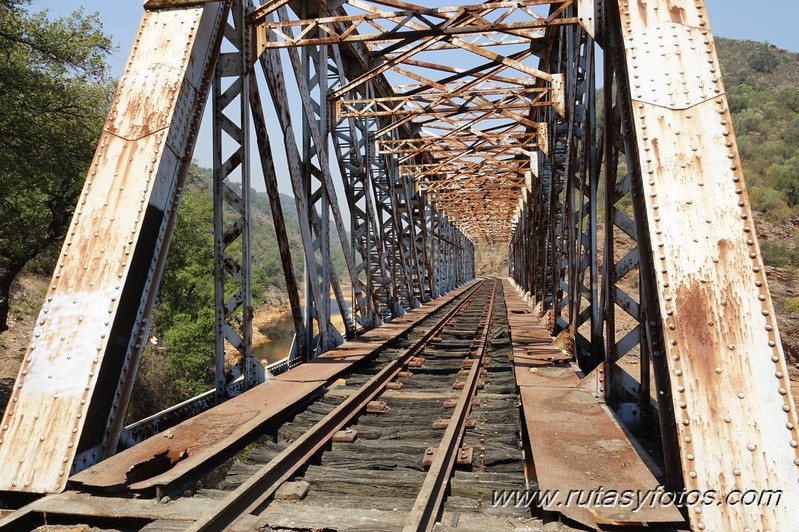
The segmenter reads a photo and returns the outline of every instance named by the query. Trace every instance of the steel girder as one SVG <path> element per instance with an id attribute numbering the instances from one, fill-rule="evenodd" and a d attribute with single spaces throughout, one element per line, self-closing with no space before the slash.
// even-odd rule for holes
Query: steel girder
<path id="1" fill-rule="evenodd" d="M 567 70 L 566 121 L 550 120 L 550 160 L 544 159 L 526 200 L 516 212 L 514 232 L 509 240 L 510 274 L 552 317 L 552 325 L 570 326 L 580 356 L 579 326 L 589 330 L 581 316 L 592 319 L 590 365 L 597 364 L 598 346 L 604 345 L 604 364 L 596 370 L 600 393 L 638 430 L 660 432 L 669 488 L 729 492 L 742 486 L 773 489 L 776 482 L 792 500 L 798 499 L 795 408 L 785 387 L 783 358 L 762 273 L 762 258 L 758 252 L 718 65 L 702 2 L 686 2 L 678 19 L 671 19 L 663 1 L 632 6 L 611 1 L 600 6 L 596 36 L 604 48 L 604 88 L 601 136 L 592 141 L 591 118 L 581 120 Z M 762 527 L 778 529 L 791 521 L 784 509 L 772 508 L 753 513 L 720 506 L 690 509 L 689 518 L 696 529 Z M 550 44 L 565 60 L 561 66 L 578 72 L 593 61 L 562 34 Z M 602 260 L 597 249 L 598 167 L 604 163 L 604 231 Z M 637 353 L 637 375 L 631 376 L 622 368 L 622 358 Z M 778 436 L 783 416 L 790 435 Z M 759 426 L 754 432 L 743 428 L 754 419 Z M 737 310 L 731 314 L 726 308 L 734 298 Z M 648 416 L 657 410 L 658 422 L 653 425 Z M 682 91 L 673 90 L 675 80 L 681 81 Z M 589 106 L 584 114 L 597 116 Z M 673 45 L 683 54 L 670 53 Z"/>
<path id="2" fill-rule="evenodd" d="M 119 85 L 55 271 L 4 417 L 0 450 L 0 490 L 41 493 L 62 491 L 71 471 L 78 471 L 116 452 L 140 356 L 147 339 L 152 310 L 203 109 L 209 89 L 229 4 L 221 2 L 174 11 L 156 9 L 144 13 L 136 42 Z"/>
<path id="3" fill-rule="evenodd" d="M 343 0 L 332 3 L 276 0 L 252 11 L 248 19 L 256 34 L 254 53 L 278 60 L 275 49 L 287 48 L 303 107 L 303 154 L 296 149 L 300 191 L 310 198 L 304 209 L 306 252 L 316 270 L 306 284 L 320 283 L 307 315 L 324 313 L 330 285 L 342 300 L 326 251 L 331 220 L 343 246 L 352 287 L 354 322 L 346 325 L 348 332 L 417 305 L 474 275 L 473 242 L 510 241 L 511 274 L 535 299 L 555 332 L 568 327 L 580 365 L 587 371 L 604 361 L 598 372 L 609 403 L 621 408 L 632 400 L 643 413 L 649 408 L 649 377 L 654 377 L 667 473 L 671 486 L 701 487 L 697 477 L 715 487 L 734 485 L 713 446 L 722 447 L 747 467 L 734 469 L 759 486 L 770 474 L 785 486 L 797 476 L 789 461 L 795 457 L 771 421 L 784 413 L 794 450 L 796 416 L 785 381 L 785 365 L 775 327 L 733 141 L 717 142 L 722 136 L 732 138 L 726 104 L 701 1 L 680 3 L 679 17 L 657 0 L 630 10 L 626 2 L 556 1 L 495 2 L 457 8 L 428 8 L 391 0 Z M 347 183 L 353 238 L 345 236 L 327 161 L 328 126 L 336 132 L 335 148 Z M 616 86 L 617 102 L 606 96 L 601 139 L 597 133 L 594 85 L 594 37 L 606 48 L 606 88 Z M 741 279 L 757 288 L 734 293 L 747 310 L 758 310 L 756 331 L 747 328 L 740 315 L 724 311 L 726 293 Z M 718 224 L 675 202 L 687 189 L 720 208 Z M 652 43 L 667 40 L 686 52 L 683 58 L 667 57 L 662 72 L 637 56 L 656 52 Z M 725 256 L 714 256 L 713 246 L 700 247 L 669 237 L 666 230 L 690 229 L 724 244 Z M 750 410 L 765 427 L 746 446 L 734 435 Z M 625 353 L 638 350 L 641 386 L 633 387 L 618 363 Z M 605 250 L 599 259 L 600 158 L 605 157 Z M 681 61 L 699 72 L 700 83 L 686 87 L 683 96 L 667 88 L 685 69 Z M 755 374 L 755 401 L 733 400 L 728 393 L 747 378 L 747 367 Z M 473 55 L 469 68 L 458 68 L 429 56 L 454 52 Z M 705 309 L 713 317 L 703 335 L 692 329 L 691 306 Z M 744 514 L 731 519 L 712 512 L 692 519 L 696 525 L 745 522 Z M 734 184 L 724 186 L 707 172 L 704 161 L 730 161 L 730 169 L 716 172 Z M 766 358 L 751 355 L 768 343 L 777 381 L 762 378 L 771 367 Z M 686 136 L 668 136 L 677 126 L 708 142 L 690 144 Z M 706 386 L 730 413 L 725 418 L 708 402 Z M 382 229 L 380 241 L 363 238 L 371 224 Z M 717 364 L 712 374 L 695 351 L 700 349 Z M 629 240 L 621 259 L 614 252 L 620 238 Z M 762 448 L 768 463 L 746 454 Z M 627 175 L 617 173 L 617 160 L 625 158 Z M 652 164 L 653 135 L 661 164 Z M 375 212 L 368 206 L 370 184 L 374 190 Z M 693 171 L 703 178 L 698 184 L 684 177 Z M 751 272 L 734 269 L 751 258 Z M 712 179 L 715 194 L 699 188 Z M 701 442 L 691 432 L 708 427 Z M 684 282 L 700 282 L 688 293 Z M 771 524 L 787 522 L 775 513 Z M 380 297 L 367 287 L 382 286 Z M 741 354 L 732 360 L 726 349 Z"/>
<path id="4" fill-rule="evenodd" d="M 329 323 L 329 308 L 324 305 L 311 314 L 308 310 L 309 301 L 323 301 L 322 287 L 318 280 L 322 278 L 314 244 L 315 229 L 311 220 L 308 194 L 304 177 L 304 165 L 300 150 L 296 142 L 294 125 L 291 116 L 285 79 L 283 73 L 282 60 L 278 54 L 268 52 L 260 56 L 259 61 L 264 73 L 280 126 L 285 135 L 283 141 L 288 167 L 288 172 L 294 194 L 302 240 L 306 277 L 304 282 L 306 306 L 304 330 L 305 336 L 301 343 L 306 347 L 306 356 L 311 356 L 315 349 L 312 336 L 314 325 L 312 319 L 316 319 L 316 330 L 326 337 Z M 309 277 L 316 282 L 308 282 Z"/>
<path id="5" fill-rule="evenodd" d="M 612 90 L 605 94 L 603 134 L 605 178 L 605 242 L 603 274 L 603 293 L 605 329 L 605 371 L 608 377 L 605 393 L 609 403 L 617 406 L 628 402 L 637 403 L 637 408 L 628 409 L 640 415 L 639 423 L 651 426 L 651 417 L 657 409 L 658 430 L 661 436 L 667 479 L 670 485 L 676 489 L 683 485 L 683 476 L 679 466 L 679 453 L 673 399 L 669 385 L 670 379 L 663 354 L 665 350 L 652 255 L 652 244 L 648 228 L 650 221 L 643 208 L 643 185 L 639 152 L 634 130 L 630 88 L 621 51 L 618 18 L 614 11 L 607 11 L 605 21 L 608 52 L 605 57 L 604 73 L 606 86 L 616 88 L 616 105 L 613 107 Z M 637 378 L 632 378 L 617 365 L 621 358 L 634 350 L 638 350 L 640 372 Z M 633 326 L 619 327 L 615 321 L 619 309 L 632 319 Z M 629 243 L 625 255 L 616 260 L 615 244 L 626 239 Z M 618 176 L 618 166 L 620 154 L 626 164 L 626 175 Z M 656 407 L 651 399 L 651 383 L 656 383 Z M 633 205 L 629 211 L 619 206 L 626 199 Z"/>
<path id="6" fill-rule="evenodd" d="M 258 35 L 256 51 L 297 46 L 340 45 L 347 53 L 352 77 L 329 91 L 332 124 L 349 117 L 385 118 L 374 137 L 380 153 L 394 156 L 389 168 L 399 165 L 401 180 L 410 176 L 414 182 L 413 193 L 404 194 L 404 184 L 393 185 L 401 194 L 396 198 L 407 212 L 403 197 L 412 198 L 420 191 L 473 239 L 489 242 L 504 238 L 518 193 L 524 183 L 524 156 L 537 143 L 537 127 L 525 114 L 535 107 L 550 106 L 563 110 L 562 74 L 552 75 L 533 66 L 535 52 L 542 46 L 544 26 L 576 24 L 572 0 L 549 2 L 538 0 L 513 3 L 484 4 L 455 9 L 445 8 L 427 9 L 409 4 L 353 1 L 335 3 L 335 9 L 320 1 L 319 10 L 306 18 L 298 8 L 308 3 L 289 2 L 299 16 L 274 18 L 274 13 L 284 12 L 284 2 L 271 2 L 254 11 L 250 17 Z M 404 235 L 398 244 L 406 275 L 410 274 L 415 299 L 424 300 L 429 289 L 422 239 L 415 234 L 424 230 L 405 220 L 393 223 Z M 467 69 L 456 68 L 445 60 L 429 60 L 431 53 L 467 54 L 476 59 L 476 65 Z M 374 40 L 358 32 L 367 26 L 382 29 Z M 359 89 L 373 82 L 380 89 L 368 95 Z M 419 199 L 410 199 L 411 212 L 420 208 Z M 397 35 L 385 28 L 396 22 Z M 541 14 L 542 6 L 551 7 L 549 14 Z M 386 79 L 391 79 L 392 90 L 386 88 Z M 488 51 L 496 44 L 503 51 Z M 415 304 L 409 294 L 408 305 Z"/>
<path id="7" fill-rule="evenodd" d="M 231 21 L 227 22 L 224 33 L 226 41 L 235 51 L 221 53 L 215 71 L 213 86 L 213 175 L 216 324 L 215 369 L 216 392 L 220 400 L 226 392 L 226 344 L 232 346 L 240 358 L 238 366 L 243 377 L 239 391 L 253 386 L 263 381 L 264 369 L 252 354 L 252 306 L 250 224 L 250 161 L 244 152 L 250 144 L 249 90 L 250 50 L 248 45 L 250 30 L 244 21 L 246 2 L 233 0 Z M 239 183 L 233 184 L 231 178 L 239 178 Z"/>
<path id="8" fill-rule="evenodd" d="M 339 170 L 345 182 L 345 192 L 350 214 L 351 244 L 357 259 L 356 274 L 362 281 L 369 296 L 366 301 L 367 310 L 358 326 L 368 329 L 380 323 L 383 319 L 390 318 L 393 309 L 390 304 L 391 297 L 389 285 L 390 281 L 384 257 L 382 231 L 377 223 L 368 157 L 368 147 L 371 121 L 366 118 L 357 119 L 350 117 L 336 121 L 333 131 L 333 144 L 338 156 Z M 334 48 L 335 65 L 331 72 L 337 84 L 344 81 L 344 69 L 339 48 Z"/>
<path id="9" fill-rule="evenodd" d="M 531 179 L 525 199 L 517 210 L 514 231 L 509 241 L 509 272 L 516 282 L 533 296 L 538 310 L 555 334 L 567 327 L 574 342 L 575 356 L 586 373 L 599 365 L 604 376 L 602 388 L 609 403 L 627 412 L 636 412 L 638 425 L 657 409 L 670 483 L 679 487 L 682 475 L 676 465 L 676 440 L 671 395 L 667 387 L 668 379 L 660 360 L 652 360 L 651 353 L 662 353 L 661 325 L 651 266 L 642 265 L 641 257 L 651 257 L 646 215 L 640 212 L 640 173 L 626 87 L 613 72 L 625 68 L 618 54 L 622 47 L 615 42 L 611 28 L 603 26 L 598 30 L 605 46 L 605 87 L 615 87 L 616 103 L 611 98 L 612 90 L 604 93 L 602 130 L 598 133 L 594 74 L 594 39 L 585 27 L 563 27 L 551 33 L 549 68 L 565 75 L 566 117 L 545 108 L 538 110 L 540 120 L 547 122 L 548 141 L 531 161 Z M 604 240 L 601 261 L 598 246 L 599 169 L 604 163 Z M 640 374 L 634 378 L 618 367 L 619 359 L 630 352 L 640 353 Z M 652 407 L 650 396 L 650 366 L 653 370 L 659 393 L 658 407 Z M 624 255 L 618 259 L 614 250 L 617 241 L 626 238 Z M 618 176 L 619 155 L 626 153 L 626 174 Z M 628 316 L 619 327 L 616 317 L 620 309 Z M 633 212 L 626 212 L 619 204 L 631 201 Z M 602 12 L 598 18 L 607 25 L 611 19 Z M 637 402 L 635 409 L 624 407 Z"/>
<path id="10" fill-rule="evenodd" d="M 554 334 L 567 327 L 575 343 L 575 354 L 583 370 L 590 370 L 602 362 L 602 319 L 598 293 L 597 194 L 599 179 L 599 155 L 596 140 L 593 38 L 586 28 L 579 26 L 564 26 L 549 32 L 549 54 L 542 65 L 547 64 L 550 71 L 564 75 L 566 113 L 564 117 L 551 108 L 538 108 L 539 129 L 543 138 L 539 141 L 540 149 L 530 156 L 527 185 L 515 217 L 516 229 L 510 240 L 511 273 L 519 284 L 533 295 Z M 574 16 L 573 7 L 564 10 L 564 16 Z"/>
<path id="11" fill-rule="evenodd" d="M 250 106 L 264 181 L 272 213 L 272 217 L 279 249 L 295 333 L 294 349 L 288 355 L 289 359 L 286 365 L 290 366 L 307 358 L 308 353 L 306 344 L 307 338 L 305 331 L 304 317 L 300 297 L 300 286 L 296 279 L 283 210 L 280 198 L 275 162 L 257 82 L 255 76 L 250 76 Z"/>

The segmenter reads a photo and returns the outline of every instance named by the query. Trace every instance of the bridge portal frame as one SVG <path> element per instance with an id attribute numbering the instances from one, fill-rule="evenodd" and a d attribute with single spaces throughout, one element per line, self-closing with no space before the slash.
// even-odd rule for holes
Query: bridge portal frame
<path id="1" fill-rule="evenodd" d="M 252 357 L 248 222 L 250 119 L 274 214 L 297 338 L 295 355 L 270 369 L 274 373 L 326 350 L 343 340 L 329 319 L 332 289 L 349 339 L 475 277 L 474 244 L 498 241 L 509 243 L 510 275 L 530 296 L 554 335 L 569 329 L 577 362 L 612 406 L 643 424 L 657 410 L 670 487 L 727 489 L 786 486 L 791 503 L 797 502 L 797 418 L 742 176 L 715 52 L 701 0 L 640 3 L 636 11 L 626 0 L 525 0 L 430 9 L 392 0 L 270 1 L 257 7 L 247 1 L 151 0 L 128 71 L 153 98 L 141 100 L 123 78 L 68 238 L 44 308 L 3 423 L 0 462 L 15 463 L 15 473 L 0 489 L 35 492 L 60 491 L 66 483 L 66 463 L 75 472 L 114 452 L 122 432 L 122 415 L 128 402 L 211 74 L 215 71 L 214 96 L 217 316 L 216 391 L 179 408 L 192 413 L 259 382 L 261 365 Z M 278 119 L 300 222 L 305 269 L 305 305 L 302 309 L 277 193 L 275 160 L 254 68 L 260 65 Z M 83 263 L 105 253 L 104 243 L 90 232 L 105 226 L 126 246 L 113 254 L 130 257 L 91 274 Z M 145 44 L 161 52 L 163 24 L 181 23 L 173 72 L 162 71 Z M 690 519 L 697 528 L 752 525 L 745 512 L 711 509 Z M 89 384 L 57 389 L 48 382 L 60 356 L 86 364 L 76 369 Z M 101 340 L 85 337 L 84 315 L 63 308 L 111 291 L 109 310 L 86 306 Z M 464 69 L 423 60 L 424 54 L 454 51 L 477 55 L 483 63 Z M 241 353 L 243 379 L 231 387 L 224 359 L 225 341 Z M 331 141 L 343 182 L 351 222 L 348 235 L 331 164 Z M 347 265 L 341 279 L 330 261 L 330 234 L 337 236 Z M 129 184 L 130 172 L 150 176 L 140 198 L 117 193 Z M 600 107 L 596 95 L 596 43 L 603 47 L 605 91 Z M 636 349 L 640 356 L 638 384 L 623 371 L 619 360 Z M 286 71 L 299 90 L 300 126 L 292 113 Z M 778 508 L 764 517 L 772 529 L 785 528 L 791 517 Z M 155 111 L 159 127 L 144 131 L 142 111 Z M 241 239 L 241 264 L 225 253 L 234 240 Z M 604 250 L 599 254 L 599 202 L 604 208 Z M 694 197 L 714 208 L 715 219 L 692 205 Z M 619 239 L 628 239 L 628 253 L 618 259 L 614 250 Z M 397 87 L 388 77 L 398 73 L 416 82 Z M 226 182 L 238 172 L 243 182 L 240 195 Z M 244 326 L 239 332 L 230 322 L 240 307 Z M 60 330 L 75 330 L 77 335 L 61 346 Z M 122 177 L 112 169 L 127 157 L 130 164 Z M 19 453 L 44 459 L 31 469 Z M 744 428 L 752 416 L 762 425 L 757 432 Z M 11 451 L 6 439 L 33 445 Z M 227 157 L 223 131 L 236 145 Z M 348 310 L 340 280 L 351 286 Z M 660 53 L 663 66 L 640 60 Z M 699 81 L 688 83 L 685 70 L 696 71 Z M 650 381 L 656 386 L 656 407 L 652 407 Z M 693 243 L 668 233 L 695 235 Z M 670 89 L 675 80 L 685 86 L 683 93 Z M 21 420 L 32 410 L 38 423 Z M 626 176 L 618 172 L 620 159 L 626 161 Z"/>

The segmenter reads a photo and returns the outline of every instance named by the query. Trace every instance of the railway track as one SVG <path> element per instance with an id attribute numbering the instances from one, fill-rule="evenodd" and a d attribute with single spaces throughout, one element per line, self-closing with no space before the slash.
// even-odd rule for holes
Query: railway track
<path id="1" fill-rule="evenodd" d="M 491 340 L 503 326 L 496 316 L 504 313 L 500 282 L 486 281 L 432 324 L 426 324 L 416 340 L 405 340 L 403 345 L 385 350 L 378 358 L 336 382 L 320 400 L 277 431 L 272 441 L 263 442 L 245 461 L 232 468 L 221 487 L 234 489 L 230 492 L 201 491 L 198 496 L 219 496 L 215 509 L 194 524 L 191 530 L 247 529 L 288 526 L 297 529 L 326 527 L 341 529 L 372 525 L 405 530 L 430 530 L 445 508 L 450 522 L 464 513 L 483 516 L 497 482 L 515 490 L 525 485 L 518 419 L 505 419 L 518 412 L 509 360 L 495 361 Z"/>
<path id="2" fill-rule="evenodd" d="M 91 520 L 72 515 L 61 523 L 99 525 L 119 530 L 314 530 L 430 530 L 442 516 L 448 526 L 476 526 L 496 530 L 516 528 L 508 520 L 530 519 L 529 508 L 492 508 L 492 491 L 526 487 L 518 404 L 502 283 L 492 280 L 480 282 L 425 318 L 407 332 L 327 385 L 319 398 L 280 425 L 270 427 L 260 438 L 223 466 L 209 472 L 191 489 L 182 488 L 161 499 L 195 509 L 194 522 L 170 517 L 138 519 L 124 509 L 127 501 L 138 501 L 144 493 L 116 496 L 114 512 L 97 511 Z M 59 522 L 53 514 L 47 522 Z"/>

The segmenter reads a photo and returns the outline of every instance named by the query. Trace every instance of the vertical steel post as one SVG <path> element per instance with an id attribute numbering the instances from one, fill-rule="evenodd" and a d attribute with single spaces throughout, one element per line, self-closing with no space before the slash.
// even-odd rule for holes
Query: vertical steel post
<path id="1" fill-rule="evenodd" d="M 250 105 L 266 190 L 269 198 L 271 211 L 285 279 L 295 331 L 296 351 L 293 355 L 297 361 L 301 361 L 307 358 L 305 327 L 300 300 L 299 286 L 294 272 L 294 268 L 278 186 L 276 169 L 271 145 L 267 130 L 266 121 L 255 76 L 250 76 Z"/>
<path id="2" fill-rule="evenodd" d="M 215 377 L 217 397 L 225 394 L 226 378 L 225 366 L 226 342 L 239 353 L 238 367 L 243 376 L 243 388 L 247 389 L 263 380 L 263 369 L 252 353 L 252 311 L 250 228 L 250 165 L 248 156 L 250 136 L 249 100 L 250 42 L 249 29 L 245 21 L 246 3 L 242 0 L 234 0 L 231 10 L 231 19 L 228 23 L 225 37 L 235 51 L 221 53 L 215 72 L 213 96 L 214 161 L 213 176 L 215 261 L 215 301 L 216 307 Z M 234 221 L 227 223 L 225 211 L 232 211 Z M 240 245 L 238 258 L 228 253 Z M 239 177 L 240 187 L 233 184 L 231 178 Z"/>
<path id="3" fill-rule="evenodd" d="M 623 54 L 624 50 L 621 32 L 621 26 L 617 5 L 608 9 L 609 30 L 607 36 L 609 40 L 608 53 L 613 61 L 613 68 L 616 73 L 620 128 L 624 143 L 629 175 L 629 188 L 632 198 L 636 237 L 638 244 L 641 286 L 640 305 L 643 309 L 640 313 L 642 348 L 648 350 L 651 355 L 657 390 L 658 415 L 668 487 L 672 489 L 680 489 L 683 483 L 677 430 L 666 358 L 655 273 L 642 180 L 638 147 L 635 132 L 631 96 Z"/>

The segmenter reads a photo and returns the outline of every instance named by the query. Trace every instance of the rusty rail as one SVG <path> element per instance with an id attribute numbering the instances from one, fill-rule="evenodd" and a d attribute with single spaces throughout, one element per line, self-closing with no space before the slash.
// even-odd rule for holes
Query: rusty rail
<path id="1" fill-rule="evenodd" d="M 457 456 L 457 452 L 466 429 L 467 419 L 477 387 L 491 323 L 497 286 L 495 279 L 485 312 L 486 316 L 478 347 L 467 379 L 435 456 L 402 532 L 428 531 L 432 529 L 441 506 Z"/>
<path id="2" fill-rule="evenodd" d="M 451 310 L 412 346 L 385 367 L 335 409 L 326 416 L 222 501 L 216 509 L 196 522 L 188 530 L 196 532 L 204 531 L 221 530 L 229 526 L 245 515 L 254 513 L 272 496 L 281 483 L 287 480 L 340 430 L 366 407 L 405 366 L 414 357 L 429 343 L 459 311 L 469 304 L 486 280 L 474 287 L 471 293 Z"/>

